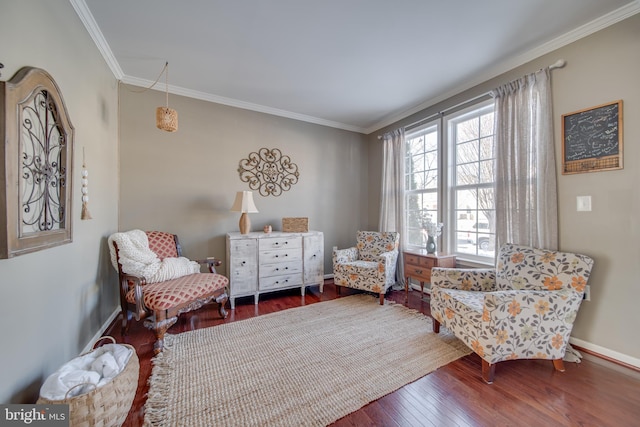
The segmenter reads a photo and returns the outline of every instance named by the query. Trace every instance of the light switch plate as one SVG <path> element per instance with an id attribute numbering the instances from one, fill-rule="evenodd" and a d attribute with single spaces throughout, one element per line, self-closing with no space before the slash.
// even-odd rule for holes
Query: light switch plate
<path id="1" fill-rule="evenodd" d="M 591 203 L 591 196 L 577 196 L 577 211 L 581 212 L 582 211 L 590 211 L 592 210 Z"/>

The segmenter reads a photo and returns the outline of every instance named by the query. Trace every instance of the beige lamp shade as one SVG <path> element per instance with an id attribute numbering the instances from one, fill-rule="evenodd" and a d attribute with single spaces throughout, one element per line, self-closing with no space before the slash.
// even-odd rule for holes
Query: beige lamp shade
<path id="1" fill-rule="evenodd" d="M 253 198 L 253 193 L 250 191 L 241 191 L 237 192 L 235 200 L 233 205 L 231 211 L 237 212 L 241 212 L 242 214 L 240 218 L 239 225 L 240 230 L 241 234 L 246 234 L 250 232 L 251 226 L 250 219 L 247 213 L 259 213 L 254 203 Z"/>

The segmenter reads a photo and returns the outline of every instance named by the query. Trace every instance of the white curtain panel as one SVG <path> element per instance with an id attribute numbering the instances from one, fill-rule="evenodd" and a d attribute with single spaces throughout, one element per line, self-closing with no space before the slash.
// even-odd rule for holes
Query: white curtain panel
<path id="1" fill-rule="evenodd" d="M 404 129 L 401 128 L 383 135 L 383 158 L 379 231 L 394 231 L 400 233 L 400 248 L 396 273 L 397 283 L 403 284 L 404 280 L 403 261 L 402 249 L 404 248 L 404 181 L 405 177 L 404 166 L 405 162 L 404 133 Z"/>
<path id="2" fill-rule="evenodd" d="M 554 250 L 558 250 L 558 226 L 556 170 L 550 70 L 546 68 L 535 73 L 527 75 L 496 89 L 491 93 L 494 98 L 495 114 L 494 119 L 496 159 L 496 230 L 498 247 L 504 243 L 512 243 Z"/>

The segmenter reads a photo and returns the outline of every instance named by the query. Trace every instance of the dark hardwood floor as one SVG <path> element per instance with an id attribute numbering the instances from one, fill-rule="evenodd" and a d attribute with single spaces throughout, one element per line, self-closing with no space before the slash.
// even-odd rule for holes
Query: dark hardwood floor
<path id="1" fill-rule="evenodd" d="M 550 361 L 511 361 L 497 364 L 495 384 L 487 385 L 480 379 L 481 363 L 479 356 L 472 354 L 447 365 L 335 422 L 336 427 L 351 426 L 640 426 L 640 379 L 589 360 L 583 360 L 581 364 L 566 363 L 566 373 L 555 372 Z M 245 319 L 264 314 L 338 298 L 334 285 L 329 280 L 324 288 L 324 294 L 320 294 L 317 287 L 308 288 L 306 297 L 300 297 L 299 290 L 283 291 L 261 296 L 259 305 L 253 305 L 253 298 L 237 299 L 235 311 L 230 310 L 227 320 L 221 320 L 216 310 L 207 306 L 195 312 L 182 315 L 169 332 L 173 334 Z M 140 362 L 140 376 L 135 400 L 124 426 L 142 426 L 153 352 L 153 333 L 142 326 L 142 322 L 134 322 L 127 336 L 121 337 L 119 317 L 105 332 L 120 341 L 135 346 Z M 418 291 L 412 291 L 407 305 L 429 315 L 429 303 L 422 300 Z M 404 304 L 404 292 L 390 291 L 386 298 Z M 340 298 L 357 292 L 352 290 L 342 289 Z"/>

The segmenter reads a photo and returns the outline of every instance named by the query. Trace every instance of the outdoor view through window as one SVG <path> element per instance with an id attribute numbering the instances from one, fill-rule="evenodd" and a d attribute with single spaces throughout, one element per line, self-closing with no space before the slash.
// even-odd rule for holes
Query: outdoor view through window
<path id="1" fill-rule="evenodd" d="M 412 248 L 425 247 L 426 235 L 424 224 L 428 221 L 444 223 L 443 241 L 447 252 L 456 254 L 461 258 L 492 263 L 495 255 L 494 146 L 493 121 L 493 105 L 487 102 L 434 121 L 406 133 L 406 169 L 405 192 L 406 226 L 407 246 Z M 447 132 L 440 132 L 443 127 Z"/>

